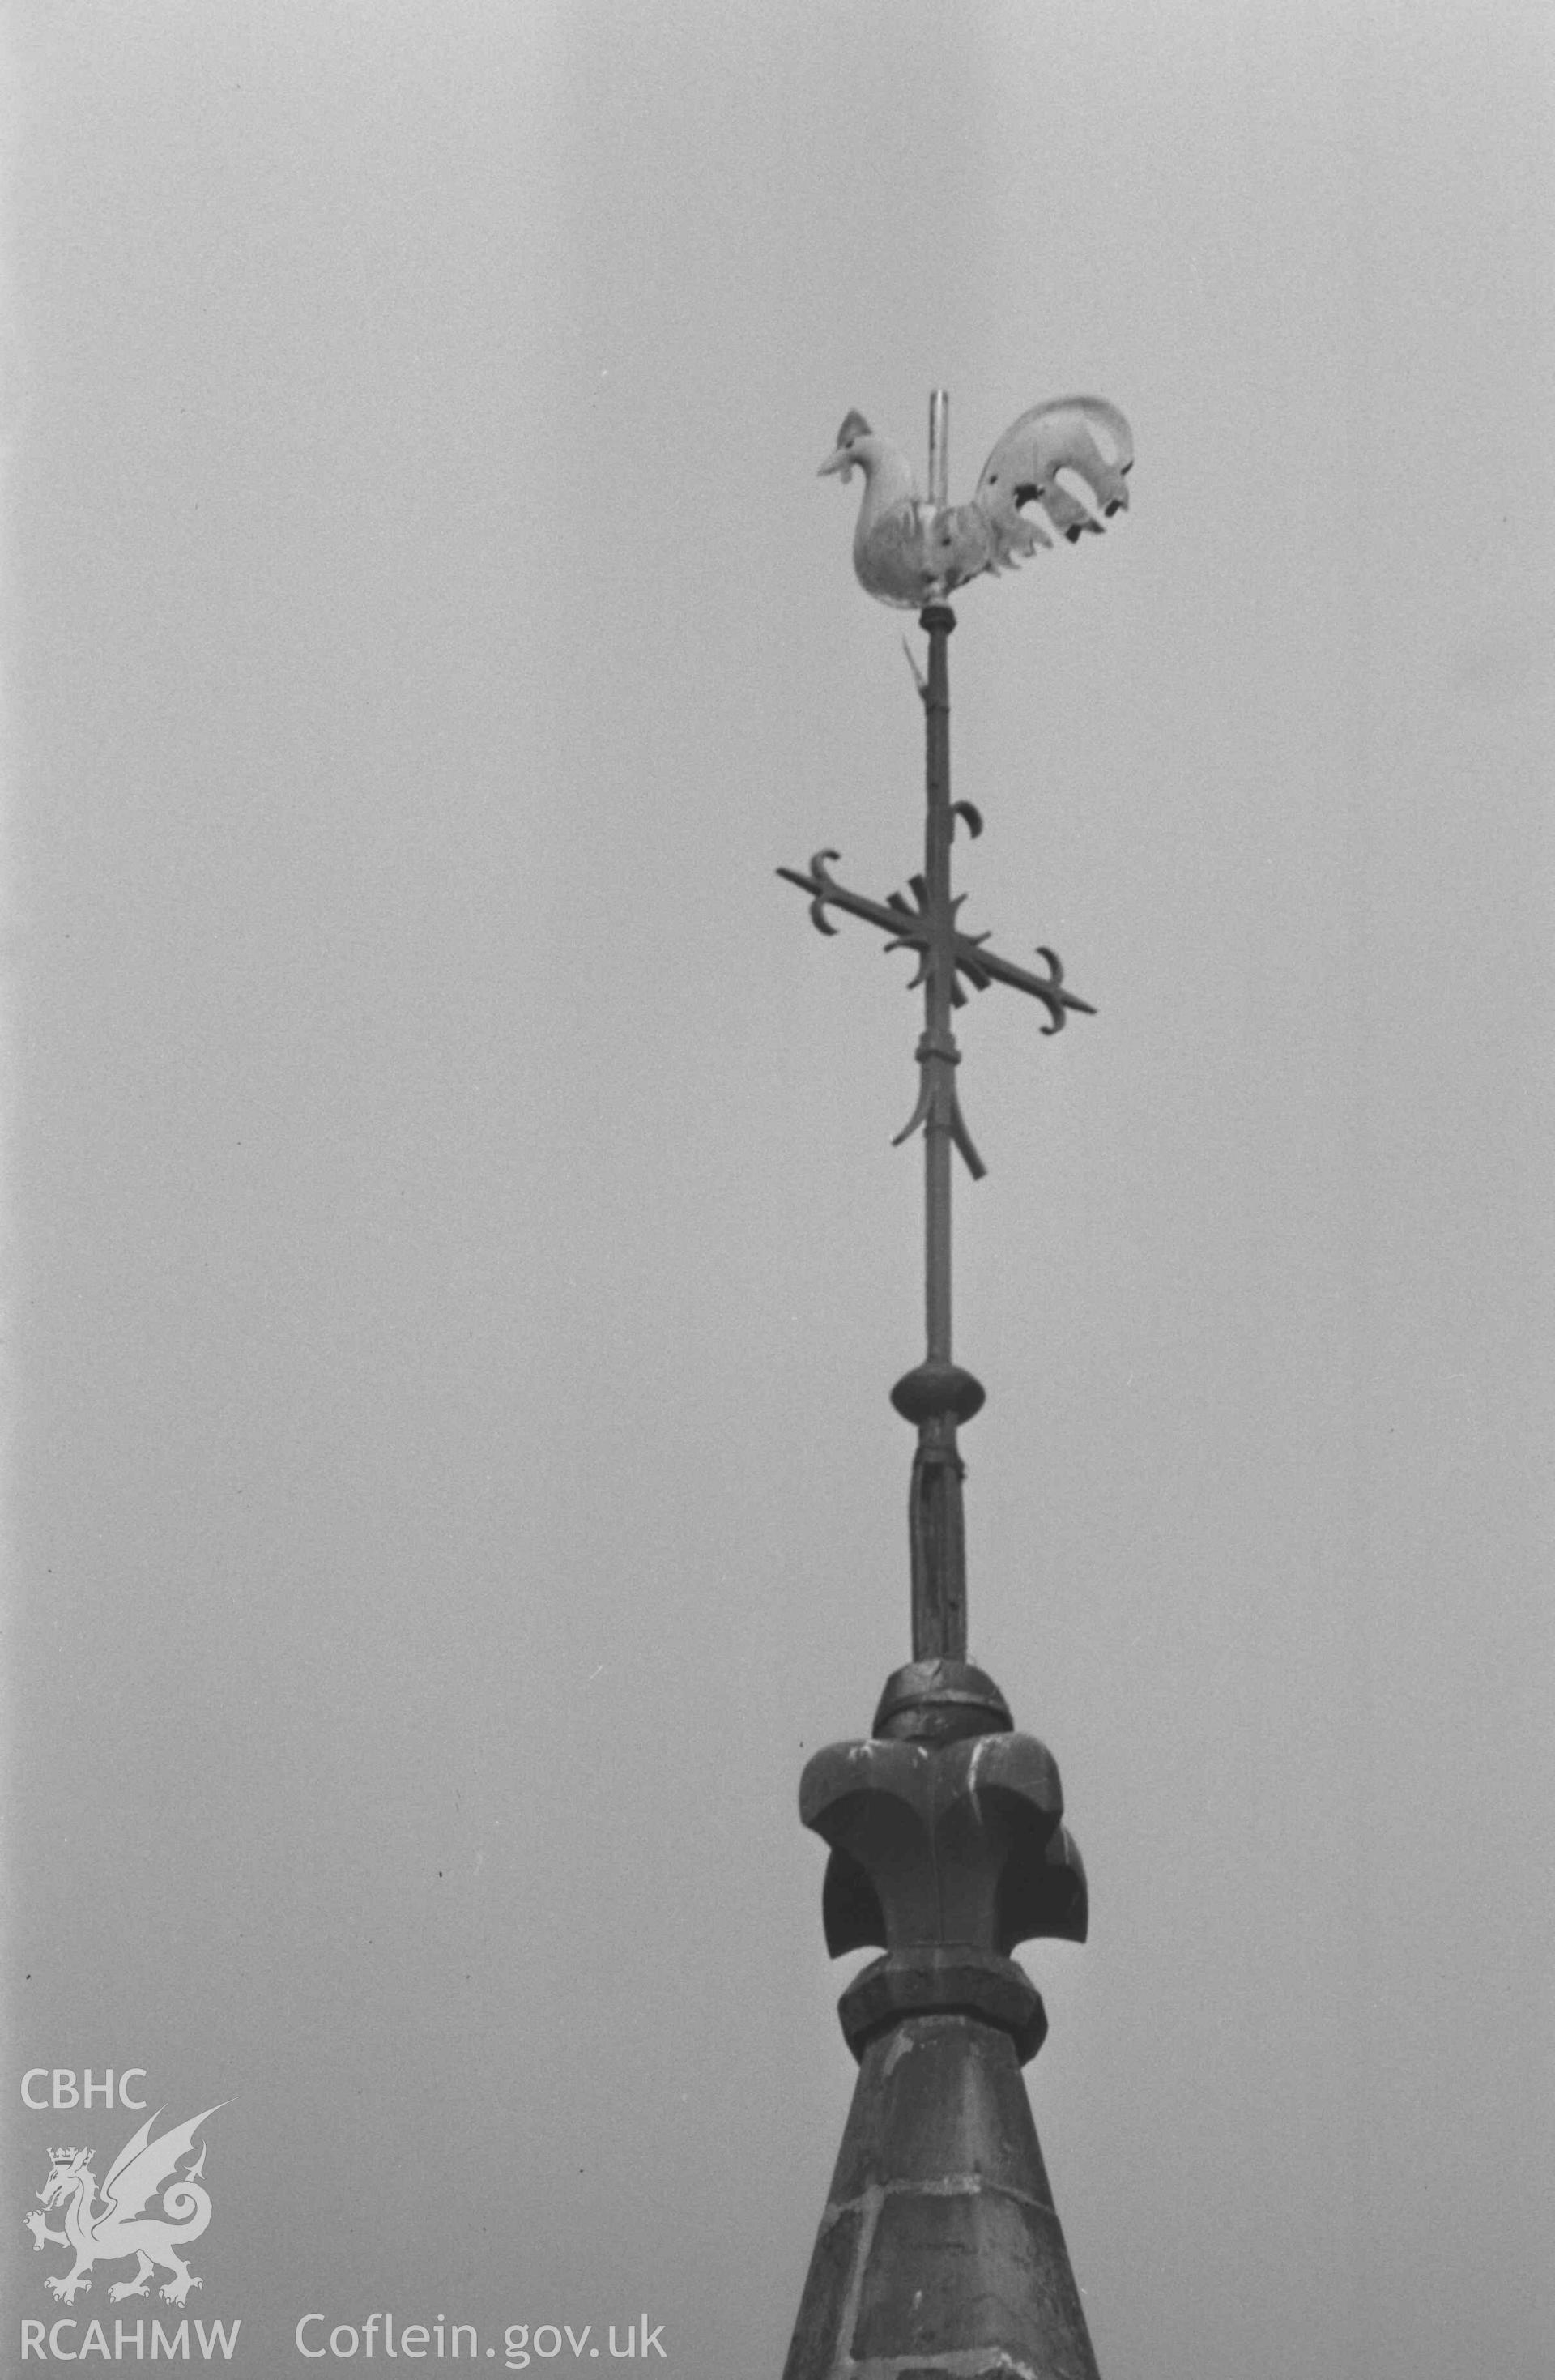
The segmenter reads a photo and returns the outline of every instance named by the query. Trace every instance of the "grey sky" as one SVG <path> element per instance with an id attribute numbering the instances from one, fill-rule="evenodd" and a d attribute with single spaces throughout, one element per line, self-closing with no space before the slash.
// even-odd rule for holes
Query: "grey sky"
<path id="1" fill-rule="evenodd" d="M 686 2380 L 778 2372 L 852 2085 L 796 1784 L 817 1743 L 861 1732 L 906 1639 L 905 1431 L 885 1391 L 917 1352 L 918 1163 L 888 1145 L 912 1106 L 916 1008 L 865 928 L 823 944 L 772 869 L 835 844 L 850 880 L 882 894 L 917 864 L 920 724 L 893 621 L 851 578 L 852 499 L 813 475 L 850 405 L 921 454 L 929 388 L 952 388 L 952 494 L 1024 406 L 1095 387 L 1135 425 L 1134 514 L 1112 533 L 957 599 L 955 785 L 985 812 L 965 914 L 1013 953 L 1050 941 L 1099 1014 L 1045 1042 L 1024 1002 L 973 1002 L 960 1088 L 990 1178 L 958 1194 L 958 1349 L 990 1391 L 967 1437 L 973 1651 L 1057 1755 L 1093 1891 L 1091 1943 L 1031 1950 L 1052 2032 L 1030 2075 L 1039 2127 L 1107 2380 L 1536 2380 L 1553 2346 L 1550 1495 L 1551 18 L 1530 5 L 667 6 L 89 0 L 8 11 L 7 666 L 13 2064 L 143 2064 L 172 2115 L 213 2102 L 205 2307 L 243 2315 L 248 2372 L 290 2373 L 297 2314 L 660 2322 Z M 119 2143 L 50 2114 L 12 2128 L 13 2310 L 47 2306 L 20 2225 L 56 2134 Z"/>

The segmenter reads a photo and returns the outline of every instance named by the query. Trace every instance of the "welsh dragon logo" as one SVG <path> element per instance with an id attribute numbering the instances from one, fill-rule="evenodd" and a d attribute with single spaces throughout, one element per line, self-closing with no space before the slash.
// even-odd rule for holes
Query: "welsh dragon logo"
<path id="1" fill-rule="evenodd" d="M 91 2265 L 138 2257 L 136 2276 L 109 2287 L 110 2301 L 149 2295 L 149 2283 L 159 2267 L 174 2277 L 161 2288 L 161 2297 L 176 2305 L 184 2305 L 190 2289 L 203 2286 L 177 2252 L 203 2233 L 212 2216 L 212 2200 L 200 2182 L 206 2147 L 185 2174 L 177 2174 L 178 2164 L 192 2150 L 194 2134 L 214 2107 L 152 2140 L 149 2135 L 161 2112 L 152 2115 L 120 2151 L 103 2182 L 99 2203 L 97 2180 L 91 2170 L 91 2148 L 51 2149 L 51 2170 L 38 2194 L 43 2209 L 62 2206 L 64 2229 L 49 2228 L 41 2211 L 30 2211 L 24 2218 L 37 2250 L 51 2242 L 71 2249 L 76 2260 L 68 2274 L 46 2276 L 45 2286 L 57 2299 L 72 2304 L 78 2292 L 90 2290 Z"/>

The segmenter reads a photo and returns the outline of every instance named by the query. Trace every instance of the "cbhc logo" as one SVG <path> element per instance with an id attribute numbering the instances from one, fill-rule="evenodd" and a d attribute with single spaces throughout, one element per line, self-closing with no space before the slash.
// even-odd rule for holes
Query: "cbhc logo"
<path id="1" fill-rule="evenodd" d="M 24 2104 L 30 2109 L 90 2107 L 96 2104 L 111 2108 L 115 2103 L 115 2070 L 104 2068 L 102 2080 L 95 2080 L 90 2068 L 81 2070 L 82 2090 L 78 2092 L 76 2070 L 36 2068 L 28 2070 L 21 2079 L 21 2096 Z M 137 2067 L 123 2070 L 118 2076 L 117 2097 L 119 2106 L 139 2110 L 146 2107 L 146 2099 L 131 2097 L 128 2087 L 130 2082 L 146 2080 L 147 2070 Z M 36 2083 L 42 2086 L 45 2095 L 34 2096 L 32 2087 Z M 47 2091 L 52 2082 L 52 2096 Z"/>

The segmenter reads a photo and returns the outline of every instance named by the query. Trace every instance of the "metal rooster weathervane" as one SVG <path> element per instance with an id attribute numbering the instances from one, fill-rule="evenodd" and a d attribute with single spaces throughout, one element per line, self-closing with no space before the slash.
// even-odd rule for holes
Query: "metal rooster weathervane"
<path id="1" fill-rule="evenodd" d="M 914 1661 L 966 1658 L 966 1543 L 956 1428 L 982 1407 L 983 1386 L 953 1360 L 950 1155 L 954 1145 L 975 1179 L 985 1172 L 956 1098 L 953 1012 L 975 990 L 1001 982 L 1039 1000 L 1050 1014 L 1044 1034 L 1060 1031 L 1069 1012 L 1096 1013 L 1066 988 L 1057 954 L 1039 945 L 1046 976 L 1015 965 L 959 928 L 961 898 L 951 893 L 951 853 L 957 818 L 976 839 L 983 823 L 972 803 L 951 800 L 947 645 L 955 622 L 947 595 L 984 573 L 996 576 L 1053 540 L 1026 507 L 1034 504 L 1072 544 L 1125 507 L 1134 445 L 1124 417 L 1100 397 L 1078 396 L 1042 403 L 1022 415 L 992 449 L 971 503 L 952 507 L 946 498 L 948 395 L 941 390 L 930 395 L 929 501 L 921 500 L 908 459 L 850 411 L 821 475 L 863 470 L 866 484 L 854 542 L 855 571 L 867 592 L 893 608 L 916 609 L 929 643 L 927 679 L 914 668 L 926 714 L 926 822 L 924 871 L 881 903 L 851 892 L 828 872 L 836 850 L 818 851 L 807 869 L 776 871 L 810 895 L 811 921 L 829 935 L 828 907 L 860 917 L 888 934 L 887 949 L 912 949 L 918 962 L 909 988 L 924 988 L 924 1029 L 917 1048 L 920 1095 L 897 1145 L 921 1129 L 925 1137 L 926 1357 L 892 1390 L 892 1402 L 919 1430 L 909 1499 Z M 1095 499 L 1093 511 L 1063 481 L 1076 477 Z"/>

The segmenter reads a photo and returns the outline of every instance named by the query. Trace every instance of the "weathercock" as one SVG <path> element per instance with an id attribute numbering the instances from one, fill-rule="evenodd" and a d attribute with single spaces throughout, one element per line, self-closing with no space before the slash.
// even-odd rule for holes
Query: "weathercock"
<path id="1" fill-rule="evenodd" d="M 1128 505 L 1126 476 L 1133 463 L 1133 438 L 1123 414 L 1102 398 L 1082 395 L 1049 401 L 1023 413 L 992 448 L 971 503 L 954 505 L 922 499 L 911 465 L 899 448 L 876 434 L 857 410 L 845 416 L 834 451 L 820 469 L 848 480 L 856 467 L 864 471 L 865 488 L 854 541 L 855 572 L 868 593 L 890 606 L 917 610 L 984 573 L 998 574 L 1054 540 L 1026 506 L 1039 506 L 1053 528 L 1074 543 Z M 1095 511 L 1064 481 L 1071 474 L 1091 493 Z"/>

